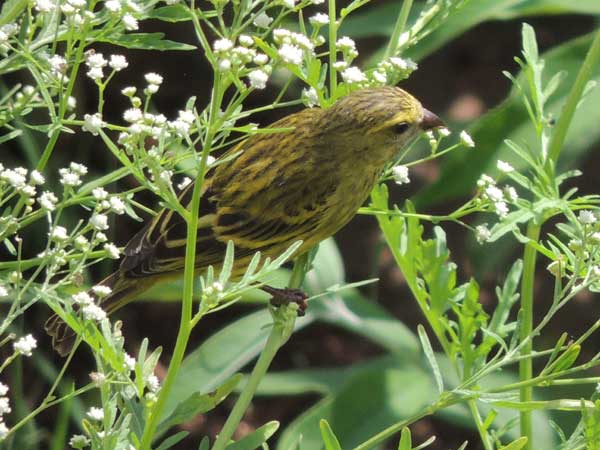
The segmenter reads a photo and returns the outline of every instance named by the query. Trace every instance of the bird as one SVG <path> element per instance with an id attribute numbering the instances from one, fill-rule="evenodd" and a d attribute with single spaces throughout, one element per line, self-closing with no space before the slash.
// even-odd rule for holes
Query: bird
<path id="1" fill-rule="evenodd" d="M 311 107 L 291 114 L 273 123 L 269 127 L 286 131 L 251 135 L 228 151 L 234 158 L 222 158 L 225 162 L 212 166 L 207 172 L 201 189 L 196 250 L 196 271 L 200 273 L 211 266 L 217 269 L 224 259 L 227 243 L 232 240 L 236 250 L 232 278 L 240 277 L 255 253 L 260 251 L 263 256 L 274 258 L 281 254 L 295 242 L 303 241 L 294 256 L 299 256 L 332 235 L 350 221 L 367 198 L 388 163 L 422 133 L 444 125 L 439 117 L 423 107 L 417 99 L 401 88 L 389 86 L 356 90 L 341 98 L 328 108 Z M 110 288 L 112 293 L 98 301 L 109 314 L 133 300 L 157 282 L 178 277 L 183 274 L 187 227 L 187 221 L 173 209 L 163 209 L 128 241 L 118 270 L 99 283 Z M 63 356 L 69 353 L 75 341 L 73 331 L 55 314 L 45 324 L 46 331 L 52 338 L 54 348 Z M 180 203 L 189 210 L 193 189 L 193 182 L 183 190 L 180 196 Z M 264 286 L 264 290 L 275 296 L 298 293 Z"/>

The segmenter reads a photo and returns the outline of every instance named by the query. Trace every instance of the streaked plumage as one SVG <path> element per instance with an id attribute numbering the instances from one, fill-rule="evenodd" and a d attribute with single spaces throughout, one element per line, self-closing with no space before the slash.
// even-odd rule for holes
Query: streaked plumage
<path id="1" fill-rule="evenodd" d="M 422 131 L 442 125 L 437 117 L 423 108 L 417 100 L 399 88 L 387 87 L 353 92 L 326 110 L 311 108 L 290 115 L 272 124 L 272 128 L 292 128 L 289 132 L 253 135 L 230 150 L 240 155 L 211 169 L 207 174 L 201 198 L 196 262 L 199 272 L 211 265 L 218 268 L 223 258 L 227 242 L 234 241 L 236 252 L 234 274 L 242 275 L 252 255 L 258 250 L 265 256 L 276 257 L 297 240 L 304 240 L 298 255 L 334 233 L 349 221 L 366 199 L 385 165 Z M 128 242 L 119 270 L 101 283 L 113 288 L 113 293 L 103 301 L 103 307 L 111 312 L 128 302 L 159 280 L 181 274 L 183 270 L 186 239 L 186 222 L 175 211 L 163 210 Z M 46 326 L 61 354 L 69 349 L 70 335 L 66 325 L 52 317 Z M 181 202 L 186 208 L 191 200 L 192 185 L 182 193 Z"/>

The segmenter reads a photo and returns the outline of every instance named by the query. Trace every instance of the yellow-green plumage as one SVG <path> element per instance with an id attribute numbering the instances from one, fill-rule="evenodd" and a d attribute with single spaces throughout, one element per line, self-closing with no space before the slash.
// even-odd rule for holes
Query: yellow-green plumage
<path id="1" fill-rule="evenodd" d="M 227 241 L 234 241 L 236 252 L 234 274 L 242 275 L 255 252 L 260 251 L 264 256 L 276 257 L 297 240 L 304 241 L 297 254 L 302 253 L 333 234 L 350 220 L 368 196 L 386 163 L 408 145 L 421 131 L 442 125 L 437 117 L 423 108 L 415 98 L 399 88 L 387 87 L 353 92 L 327 109 L 311 108 L 290 115 L 272 124 L 273 128 L 292 129 L 285 132 L 253 135 L 230 150 L 238 156 L 211 169 L 207 174 L 201 198 L 196 262 L 199 272 L 211 265 L 218 267 L 223 259 Z M 158 281 L 181 274 L 183 270 L 186 239 L 186 221 L 175 212 L 163 210 L 127 244 L 119 270 L 101 283 L 113 288 L 113 293 L 101 302 L 106 310 L 112 311 L 125 304 Z M 47 329 L 62 352 L 67 351 L 70 337 L 65 325 L 55 318 L 48 322 Z M 182 194 L 181 203 L 188 207 L 193 189 L 190 185 Z"/>

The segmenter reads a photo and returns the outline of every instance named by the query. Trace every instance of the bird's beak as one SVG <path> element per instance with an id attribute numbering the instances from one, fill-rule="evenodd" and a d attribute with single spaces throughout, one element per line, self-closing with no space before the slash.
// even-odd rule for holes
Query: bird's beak
<path id="1" fill-rule="evenodd" d="M 420 128 L 424 131 L 427 131 L 432 129 L 444 127 L 445 125 L 443 121 L 435 114 L 428 110 L 423 107 L 423 112 L 424 112 L 422 120 L 420 124 Z"/>

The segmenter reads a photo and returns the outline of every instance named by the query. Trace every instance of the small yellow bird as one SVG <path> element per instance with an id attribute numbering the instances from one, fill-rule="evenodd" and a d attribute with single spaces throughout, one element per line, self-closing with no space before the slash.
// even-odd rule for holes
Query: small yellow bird
<path id="1" fill-rule="evenodd" d="M 348 222 L 365 201 L 385 166 L 420 133 L 444 125 L 436 115 L 423 108 L 419 101 L 399 87 L 383 87 L 356 91 L 342 98 L 328 109 L 310 108 L 290 115 L 272 124 L 274 128 L 293 129 L 286 132 L 254 135 L 235 146 L 230 152 L 241 154 L 229 161 L 211 168 L 202 187 L 196 261 L 196 267 L 200 272 L 210 265 L 218 268 L 224 258 L 227 242 L 232 240 L 237 250 L 232 277 L 241 276 L 255 252 L 260 251 L 264 256 L 277 257 L 296 241 L 304 241 L 295 255 L 299 255 L 333 234 Z M 119 269 L 100 283 L 111 288 L 113 292 L 100 301 L 109 314 L 129 302 L 157 282 L 183 273 L 187 226 L 184 219 L 174 211 L 164 209 L 126 244 Z M 74 341 L 73 331 L 54 315 L 46 322 L 46 330 L 53 338 L 53 345 L 62 356 L 69 352 Z M 189 207 L 192 191 L 191 184 L 182 194 L 180 200 L 183 206 Z M 266 286 L 265 291 L 277 295 L 277 290 Z"/>

